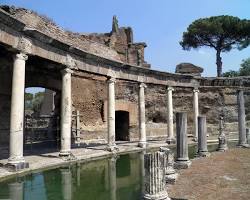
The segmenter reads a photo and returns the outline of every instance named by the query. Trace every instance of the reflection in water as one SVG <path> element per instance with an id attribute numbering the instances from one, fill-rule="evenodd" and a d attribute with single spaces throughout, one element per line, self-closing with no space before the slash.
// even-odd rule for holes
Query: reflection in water
<path id="1" fill-rule="evenodd" d="M 9 189 L 10 199 L 13 200 L 23 200 L 23 193 L 24 189 L 23 186 L 23 182 L 13 182 L 15 183 L 10 183 L 9 185 Z"/>
<path id="2" fill-rule="evenodd" d="M 110 200 L 116 200 L 116 191 L 117 187 L 116 182 L 116 157 L 113 157 L 109 159 L 109 180 L 110 196 Z"/>
<path id="3" fill-rule="evenodd" d="M 63 199 L 66 200 L 71 200 L 72 198 L 72 176 L 70 167 L 66 168 L 62 168 L 60 169 L 61 173 L 62 182 L 61 180 L 62 185 L 62 189 Z"/>

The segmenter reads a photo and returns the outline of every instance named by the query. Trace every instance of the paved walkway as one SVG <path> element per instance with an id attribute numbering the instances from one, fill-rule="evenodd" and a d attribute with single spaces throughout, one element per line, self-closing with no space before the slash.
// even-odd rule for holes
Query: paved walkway
<path id="1" fill-rule="evenodd" d="M 106 145 L 101 145 L 95 144 L 97 145 L 93 145 L 83 146 L 79 148 L 72 148 L 72 155 L 71 160 L 66 160 L 59 157 L 59 152 L 55 151 L 54 152 L 49 148 L 47 152 L 51 153 L 43 153 L 47 151 L 44 148 L 42 152 L 34 148 L 33 155 L 29 155 L 29 154 L 25 156 L 25 160 L 29 163 L 30 167 L 27 169 L 17 172 L 12 172 L 3 167 L 0 167 L 0 180 L 4 179 L 17 174 L 22 173 L 39 170 L 46 168 L 51 168 L 56 167 L 60 165 L 67 164 L 71 162 L 83 162 L 101 158 L 107 157 L 112 155 L 112 153 L 105 150 Z M 117 145 L 119 149 L 118 154 L 128 153 L 129 152 L 142 151 L 142 148 L 137 147 L 138 142 L 118 142 Z M 147 149 L 151 149 L 158 148 L 161 146 L 168 146 L 164 141 L 149 141 L 148 144 Z M 2 160 L 0 156 L 0 164 L 3 165 L 7 163 L 7 159 L 3 159 Z"/>
<path id="2" fill-rule="evenodd" d="M 180 171 L 180 175 L 177 181 L 176 185 L 169 187 L 168 191 L 170 197 L 192 200 L 229 200 L 233 199 L 242 200 L 250 200 L 250 149 L 239 148 L 235 148 L 223 153 L 217 152 L 212 153 L 211 157 L 193 160 L 192 165 L 189 169 Z"/>

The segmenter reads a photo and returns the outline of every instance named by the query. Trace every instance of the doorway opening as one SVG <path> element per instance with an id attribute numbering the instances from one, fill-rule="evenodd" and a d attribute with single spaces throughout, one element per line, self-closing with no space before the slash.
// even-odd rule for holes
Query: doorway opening
<path id="1" fill-rule="evenodd" d="M 115 136 L 116 141 L 128 141 L 130 140 L 129 135 L 129 112 L 125 111 L 116 111 L 115 114 Z"/>

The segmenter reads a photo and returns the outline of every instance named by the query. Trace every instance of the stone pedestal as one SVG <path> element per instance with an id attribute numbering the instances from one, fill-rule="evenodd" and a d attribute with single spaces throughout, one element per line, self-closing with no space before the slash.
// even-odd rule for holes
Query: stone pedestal
<path id="1" fill-rule="evenodd" d="M 145 154 L 144 158 L 145 176 L 145 184 L 144 195 L 143 199 L 146 200 L 170 200 L 166 189 L 165 178 L 165 167 L 166 169 L 165 154 L 162 152 L 153 152 L 155 153 L 151 153 Z"/>
<path id="2" fill-rule="evenodd" d="M 112 77 L 107 80 L 108 86 L 108 141 L 107 150 L 112 152 L 118 150 L 118 149 L 115 142 L 115 78 Z"/>
<path id="3" fill-rule="evenodd" d="M 62 195 L 64 200 L 71 200 L 72 198 L 72 176 L 70 168 L 64 168 L 60 169 L 61 173 L 62 185 Z"/>
<path id="4" fill-rule="evenodd" d="M 138 146 L 142 148 L 146 148 L 146 134 L 145 113 L 145 91 L 146 85 L 144 83 L 140 83 L 139 88 L 139 137 L 140 137 L 139 141 Z"/>
<path id="5" fill-rule="evenodd" d="M 250 129 L 248 128 L 246 128 L 246 141 L 249 146 L 250 142 L 250 140 L 249 142 L 250 138 Z"/>
<path id="6" fill-rule="evenodd" d="M 228 150 L 227 141 L 226 136 L 224 132 L 224 119 L 223 115 L 220 115 L 219 128 L 218 146 L 217 152 L 218 151 L 223 152 L 227 150 Z"/>
<path id="7" fill-rule="evenodd" d="M 193 123 L 194 129 L 194 139 L 192 140 L 197 141 L 198 137 L 198 122 L 199 108 L 198 95 L 199 91 L 196 87 L 193 91 L 193 104 L 194 120 L 194 125 Z"/>
<path id="8" fill-rule="evenodd" d="M 68 68 L 67 68 L 61 71 L 62 75 L 62 83 L 61 102 L 61 122 L 60 127 L 61 125 L 61 147 L 59 155 L 62 156 L 70 156 L 71 152 L 71 123 L 72 113 L 71 109 L 72 105 L 71 100 L 71 74 L 74 72 Z"/>
<path id="9" fill-rule="evenodd" d="M 198 151 L 196 156 L 199 157 L 208 157 L 210 154 L 207 149 L 207 132 L 206 121 L 206 117 L 204 116 L 199 116 L 198 119 Z"/>
<path id="10" fill-rule="evenodd" d="M 176 113 L 176 126 L 177 144 L 177 156 L 175 164 L 175 168 L 180 169 L 184 169 L 188 168 L 191 164 L 191 162 L 189 159 L 188 154 L 188 150 L 187 131 L 187 113 L 181 112 L 180 113 Z"/>
<path id="11" fill-rule="evenodd" d="M 178 173 L 176 173 L 176 170 L 174 168 L 174 153 L 168 148 L 164 147 L 160 147 L 160 151 L 165 153 L 166 158 L 166 162 L 165 179 L 167 184 L 175 184 L 178 177 Z"/>
<path id="12" fill-rule="evenodd" d="M 241 147 L 248 147 L 248 144 L 246 142 L 246 132 L 245 111 L 245 107 L 244 94 L 243 90 L 238 90 L 237 100 L 238 106 L 238 121 L 239 137 L 239 141 L 238 146 Z"/>
<path id="13" fill-rule="evenodd" d="M 24 168 L 28 168 L 29 164 L 25 162 L 23 155 L 23 144 L 24 110 L 24 103 L 25 81 L 25 63 L 28 58 L 25 54 L 21 53 L 14 55 L 13 73 L 12 82 L 11 110 L 10 117 L 10 130 L 9 157 L 7 167 L 9 167 L 13 169 L 14 170 L 20 170 Z"/>
<path id="14" fill-rule="evenodd" d="M 174 144 L 175 142 L 173 126 L 173 107 L 172 96 L 172 92 L 175 90 L 171 87 L 169 87 L 167 88 L 168 94 L 168 111 L 167 109 L 168 115 L 167 121 L 168 123 L 168 137 L 166 141 L 169 144 Z"/>

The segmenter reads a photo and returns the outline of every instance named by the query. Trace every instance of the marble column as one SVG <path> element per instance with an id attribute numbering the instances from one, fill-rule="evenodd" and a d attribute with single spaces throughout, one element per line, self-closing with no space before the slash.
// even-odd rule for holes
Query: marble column
<path id="1" fill-rule="evenodd" d="M 194 125 L 193 123 L 194 129 L 194 141 L 197 141 L 198 135 L 198 122 L 199 108 L 198 95 L 199 91 L 196 87 L 193 91 L 193 105 L 194 121 Z"/>
<path id="2" fill-rule="evenodd" d="M 116 180 L 116 162 L 117 158 L 115 157 L 113 157 L 109 159 L 109 182 L 110 196 L 110 200 L 116 200 L 116 191 L 117 187 Z"/>
<path id="3" fill-rule="evenodd" d="M 244 94 L 243 90 L 238 90 L 237 100 L 238 106 L 238 123 L 239 137 L 239 141 L 238 146 L 240 146 L 245 147 L 243 146 L 247 145 L 246 140 L 246 136 L 245 113 L 245 107 Z"/>
<path id="4" fill-rule="evenodd" d="M 176 143 L 175 142 L 174 134 L 173 123 L 173 109 L 172 92 L 174 91 L 173 87 L 169 87 L 167 88 L 168 94 L 167 93 L 168 97 L 168 111 L 167 109 L 168 115 L 167 121 L 168 125 L 168 137 L 166 142 L 170 144 Z"/>
<path id="5" fill-rule="evenodd" d="M 28 163 L 25 162 L 23 155 L 23 138 L 24 134 L 23 130 L 24 124 L 24 104 L 25 82 L 25 63 L 28 58 L 28 56 L 22 53 L 19 53 L 14 56 L 13 72 L 12 81 L 12 91 L 11 102 L 10 125 L 10 140 L 8 165 L 12 167 L 16 170 L 22 169 L 28 167 Z"/>
<path id="6" fill-rule="evenodd" d="M 107 80 L 108 86 L 108 143 L 107 150 L 112 152 L 118 149 L 115 142 L 115 78 L 112 77 Z"/>
<path id="7" fill-rule="evenodd" d="M 23 200 L 24 196 L 24 187 L 23 182 L 13 182 L 15 183 L 11 183 L 8 185 L 9 189 L 9 196 L 11 200 Z"/>
<path id="8" fill-rule="evenodd" d="M 71 200 L 72 198 L 72 176 L 70 167 L 66 168 L 64 168 L 60 169 L 61 173 L 62 183 L 62 195 L 64 200 Z"/>
<path id="9" fill-rule="evenodd" d="M 74 72 L 68 68 L 66 68 L 61 71 L 62 73 L 62 83 L 61 102 L 61 145 L 60 156 L 69 156 L 71 152 L 71 123 L 72 113 L 71 109 L 72 105 L 71 98 L 71 74 Z"/>
<path id="10" fill-rule="evenodd" d="M 80 128 L 80 113 L 78 109 L 76 112 L 76 142 L 79 147 L 81 145 L 81 141 L 80 134 L 81 133 Z"/>
<path id="11" fill-rule="evenodd" d="M 145 182 L 144 195 L 143 199 L 146 200 L 170 200 L 166 189 L 165 176 L 165 172 L 166 164 L 165 159 L 166 161 L 165 154 L 162 152 L 157 151 L 159 152 L 149 153 L 145 154 L 144 160 L 145 176 Z"/>
<path id="12" fill-rule="evenodd" d="M 210 155 L 207 148 L 207 131 L 206 120 L 206 116 L 199 116 L 198 119 L 198 149 L 197 156 L 200 157 L 206 157 Z"/>
<path id="13" fill-rule="evenodd" d="M 146 126 L 145 107 L 145 91 L 146 85 L 144 83 L 140 83 L 139 88 L 139 138 L 140 136 L 138 146 L 142 148 L 146 148 Z"/>
<path id="14" fill-rule="evenodd" d="M 177 156 L 175 164 L 175 167 L 178 169 L 184 169 L 189 167 L 191 163 L 188 156 L 188 147 L 187 128 L 187 113 L 181 112 L 180 113 L 176 113 L 176 127 L 177 145 Z"/>

